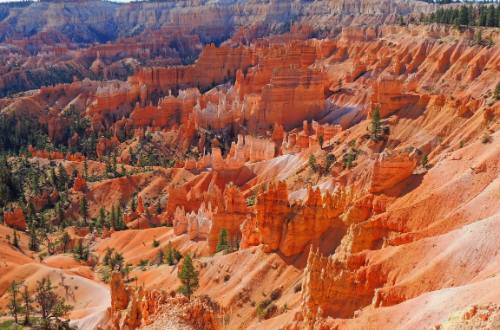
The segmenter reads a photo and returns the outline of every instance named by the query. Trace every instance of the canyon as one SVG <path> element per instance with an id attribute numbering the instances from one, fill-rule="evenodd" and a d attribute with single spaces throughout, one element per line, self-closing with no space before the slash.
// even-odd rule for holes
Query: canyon
<path id="1" fill-rule="evenodd" d="M 496 28 L 428 24 L 421 18 L 443 5 L 414 1 L 177 1 L 118 3 L 90 0 L 0 4 L 0 185 L 0 310 L 8 315 L 11 283 L 16 280 L 34 294 L 38 281 L 49 277 L 57 294 L 73 307 L 63 318 L 79 329 L 495 329 L 500 326 L 500 202 L 500 30 Z M 196 278 L 193 294 L 185 292 L 187 272 Z"/>

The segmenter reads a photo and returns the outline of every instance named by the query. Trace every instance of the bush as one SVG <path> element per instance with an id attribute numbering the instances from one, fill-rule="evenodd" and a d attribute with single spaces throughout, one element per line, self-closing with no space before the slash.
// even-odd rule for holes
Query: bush
<path id="1" fill-rule="evenodd" d="M 157 240 L 153 240 L 152 246 L 155 247 L 155 248 L 160 246 L 160 242 Z"/>
<path id="2" fill-rule="evenodd" d="M 280 298 L 281 296 L 281 290 L 279 287 L 278 289 L 274 289 L 271 293 L 270 298 L 274 301 Z"/>
<path id="3" fill-rule="evenodd" d="M 148 260 L 144 259 L 141 259 L 138 264 L 138 265 L 143 271 L 145 268 L 148 264 Z"/>
<path id="4" fill-rule="evenodd" d="M 487 144 L 493 141 L 492 140 L 492 139 L 490 134 L 486 133 L 485 132 L 481 140 L 483 144 Z"/>
<path id="5" fill-rule="evenodd" d="M 271 299 L 265 299 L 258 304 L 256 308 L 256 313 L 260 320 L 261 319 L 268 319 L 272 317 L 277 311 L 278 310 L 277 305 L 273 304 Z"/>

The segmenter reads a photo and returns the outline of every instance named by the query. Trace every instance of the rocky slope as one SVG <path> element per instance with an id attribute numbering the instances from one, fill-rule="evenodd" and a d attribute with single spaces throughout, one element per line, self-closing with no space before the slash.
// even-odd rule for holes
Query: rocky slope
<path id="1" fill-rule="evenodd" d="M 22 279 L 31 289 L 38 279 L 48 276 L 61 283 L 59 290 L 74 307 L 68 318 L 80 329 L 223 329 L 240 329 L 493 328 L 498 327 L 500 297 L 499 286 L 500 184 L 499 122 L 500 114 L 500 32 L 496 29 L 481 29 L 481 37 L 492 42 L 488 45 L 477 40 L 477 29 L 432 25 L 387 25 L 399 16 L 430 10 L 431 6 L 420 2 L 252 1 L 179 1 L 120 5 L 103 2 L 68 3 L 43 2 L 2 11 L 6 50 L 17 41 L 21 61 L 58 61 L 63 58 L 103 77 L 99 80 L 78 78 L 0 99 L 1 148 L 10 156 L 2 159 L 2 198 L 0 308 L 6 308 L 9 282 Z M 27 53 L 27 44 L 59 45 L 45 41 L 41 31 L 60 30 L 62 9 L 78 24 L 100 7 L 105 8 L 74 33 L 63 37 L 71 53 Z M 199 286 L 190 300 L 176 292 L 188 253 L 198 274 Z M 134 69 L 121 76 L 118 62 L 134 60 Z M 20 233 L 20 245 L 12 244 L 13 229 Z M 90 5 L 79 17 L 73 14 L 82 4 Z M 33 12 L 44 13 L 31 22 L 24 17 Z M 96 45 L 84 45 L 99 39 L 117 41 Z M 33 238 L 41 241 L 39 249 L 30 249 Z M 69 295 L 65 286 L 79 287 Z M 160 31 L 178 31 L 162 37 Z M 296 24 L 284 28 L 289 18 Z M 28 24 L 42 27 L 29 31 Z M 89 250 L 84 257 L 79 246 Z M 156 41 L 143 40 L 153 34 Z M 31 41 L 20 46 L 18 39 Z"/>

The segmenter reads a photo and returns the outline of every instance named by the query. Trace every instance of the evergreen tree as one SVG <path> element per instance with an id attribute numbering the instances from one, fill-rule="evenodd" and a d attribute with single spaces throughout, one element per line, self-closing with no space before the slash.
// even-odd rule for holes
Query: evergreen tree
<path id="1" fill-rule="evenodd" d="M 105 254 L 103 258 L 103 264 L 107 266 L 109 266 L 111 263 L 111 261 L 113 253 L 113 249 L 112 249 L 108 247 L 106 250 Z"/>
<path id="2" fill-rule="evenodd" d="M 469 25 L 469 8 L 466 6 L 461 6 L 460 8 L 459 21 L 460 25 Z"/>
<path id="3" fill-rule="evenodd" d="M 67 224 L 66 224 L 64 215 L 64 211 L 61 203 L 60 201 L 56 203 L 56 205 L 55 209 L 57 221 L 59 225 L 61 228 L 65 228 Z"/>
<path id="4" fill-rule="evenodd" d="M 84 167 L 83 176 L 86 181 L 88 178 L 88 164 L 86 158 L 84 161 Z"/>
<path id="5" fill-rule="evenodd" d="M 8 307 L 10 312 L 13 317 L 16 324 L 18 323 L 18 316 L 21 312 L 22 311 L 22 307 L 20 303 L 19 302 L 19 289 L 17 281 L 13 281 L 9 287 L 9 294 L 10 298 L 9 300 Z"/>
<path id="6" fill-rule="evenodd" d="M 334 154 L 330 153 L 326 155 L 325 159 L 324 172 L 327 173 L 330 169 L 331 165 L 336 161 L 336 158 Z"/>
<path id="7" fill-rule="evenodd" d="M 494 93 L 494 97 L 496 100 L 500 100 L 500 81 L 498 84 L 497 82 Z"/>
<path id="8" fill-rule="evenodd" d="M 218 243 L 216 247 L 216 252 L 225 251 L 227 252 L 230 248 L 230 246 L 228 240 L 228 233 L 226 229 L 224 228 L 219 232 Z"/>
<path id="9" fill-rule="evenodd" d="M 377 141 L 380 139 L 382 130 L 381 124 L 380 111 L 379 107 L 376 107 L 373 112 L 372 114 L 371 123 L 371 127 L 370 131 L 372 140 Z"/>
<path id="10" fill-rule="evenodd" d="M 86 225 L 87 225 L 88 211 L 88 204 L 87 199 L 85 195 L 84 194 L 82 198 L 80 201 L 80 214 L 85 224 Z"/>
<path id="11" fill-rule="evenodd" d="M 63 249 L 63 253 L 66 253 L 70 242 L 71 240 L 70 236 L 65 230 L 61 238 L 61 241 Z"/>
<path id="12" fill-rule="evenodd" d="M 13 174 L 10 166 L 5 155 L 1 155 L 0 158 L 0 207 L 3 207 L 7 205 L 7 202 L 15 200 L 19 197 L 21 191 L 19 185 L 16 181 L 16 175 Z"/>
<path id="13" fill-rule="evenodd" d="M 102 229 L 106 222 L 106 216 L 104 208 L 101 207 L 99 210 L 99 214 L 97 220 L 96 227 L 100 228 Z"/>
<path id="14" fill-rule="evenodd" d="M 31 251 L 38 252 L 39 250 L 39 240 L 37 231 L 35 227 L 33 226 L 29 226 L 28 231 L 29 229 L 28 235 L 29 233 L 29 248 Z"/>
<path id="15" fill-rule="evenodd" d="M 179 279 L 180 279 L 182 284 L 178 291 L 189 298 L 190 298 L 194 291 L 198 288 L 199 284 L 198 278 L 198 274 L 194 268 L 191 257 L 188 254 L 184 259 L 184 261 L 181 270 L 178 275 Z"/>
<path id="16" fill-rule="evenodd" d="M 124 260 L 123 254 L 116 252 L 115 253 L 110 260 L 110 266 L 113 271 L 121 271 L 123 266 Z"/>
<path id="17" fill-rule="evenodd" d="M 17 232 L 17 230 L 13 229 L 13 236 L 12 245 L 17 248 L 19 248 L 19 238 Z"/>
<path id="18" fill-rule="evenodd" d="M 84 245 L 81 239 L 75 247 L 73 253 L 75 259 L 77 260 L 86 261 L 88 260 L 89 252 L 88 247 L 84 246 Z"/>
<path id="19" fill-rule="evenodd" d="M 67 173 L 62 164 L 63 163 L 59 163 L 58 168 L 58 177 L 57 181 L 59 188 L 58 190 L 61 191 L 66 190 L 69 182 L 69 177 Z"/>
<path id="20" fill-rule="evenodd" d="M 175 265 L 175 261 L 174 257 L 173 250 L 169 249 L 168 251 L 167 249 L 167 254 L 166 258 L 168 265 L 172 266 Z"/>
<path id="21" fill-rule="evenodd" d="M 309 158 L 308 163 L 310 168 L 314 171 L 316 171 L 317 167 L 317 164 L 316 159 L 314 155 L 310 155 Z"/>
<path id="22" fill-rule="evenodd" d="M 318 141 L 321 149 L 323 149 L 324 139 L 323 135 L 321 135 L 318 137 Z"/>
<path id="23" fill-rule="evenodd" d="M 168 265 L 173 266 L 175 263 L 174 250 L 173 252 L 172 244 L 170 241 L 167 248 L 167 251 L 166 258 Z"/>
<path id="24" fill-rule="evenodd" d="M 122 230 L 126 229 L 126 226 L 123 219 L 123 213 L 120 205 L 118 204 L 116 207 L 116 222 L 117 222 L 115 230 Z"/>
<path id="25" fill-rule="evenodd" d="M 127 176 L 127 171 L 124 165 L 125 164 L 121 164 L 121 171 L 120 176 L 124 176 L 123 177 Z"/>
<path id="26" fill-rule="evenodd" d="M 494 5 L 489 5 L 486 11 L 486 25 L 490 27 L 495 27 L 497 23 L 496 11 Z"/>
<path id="27" fill-rule="evenodd" d="M 135 212 L 137 208 L 137 194 L 135 193 L 132 198 L 131 203 L 131 208 L 132 212 Z"/>
<path id="28" fill-rule="evenodd" d="M 41 320 L 41 328 L 44 330 L 49 330 L 53 328 L 53 322 L 56 321 L 56 322 L 60 321 L 59 317 L 60 318 L 66 315 L 72 308 L 70 305 L 67 305 L 64 299 L 59 297 L 54 291 L 54 288 L 49 278 L 45 278 L 37 282 L 36 294 L 35 295 L 35 300 L 39 308 L 38 312 L 39 312 Z"/>
<path id="29" fill-rule="evenodd" d="M 24 285 L 24 289 L 22 295 L 23 305 L 24 319 L 24 323 L 22 323 L 26 326 L 30 325 L 30 316 L 32 312 L 33 308 L 33 301 L 26 285 Z"/>

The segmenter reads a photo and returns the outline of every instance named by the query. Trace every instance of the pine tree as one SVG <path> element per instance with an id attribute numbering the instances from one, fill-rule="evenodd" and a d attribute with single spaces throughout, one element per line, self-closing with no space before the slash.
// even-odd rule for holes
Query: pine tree
<path id="1" fill-rule="evenodd" d="M 11 314 L 14 318 L 15 323 L 17 324 L 18 322 L 18 316 L 21 312 L 22 308 L 20 304 L 18 299 L 19 297 L 19 289 L 17 281 L 13 281 L 9 287 L 9 291 L 10 299 L 8 305 L 9 310 Z"/>
<path id="2" fill-rule="evenodd" d="M 498 83 L 497 84 L 495 88 L 494 95 L 494 96 L 496 100 L 500 100 L 500 82 Z"/>
<path id="3" fill-rule="evenodd" d="M 168 265 L 173 266 L 175 263 L 174 250 L 173 252 L 172 244 L 170 241 L 167 248 L 167 251 L 166 258 Z"/>
<path id="4" fill-rule="evenodd" d="M 67 189 L 67 186 L 69 182 L 69 177 L 67 173 L 62 164 L 63 163 L 59 163 L 58 168 L 58 175 L 57 180 L 59 191 L 62 191 Z"/>
<path id="5" fill-rule="evenodd" d="M 372 114 L 371 123 L 371 130 L 370 128 L 371 135 L 371 139 L 375 141 L 377 141 L 380 139 L 382 130 L 381 126 L 380 111 L 379 107 L 376 107 L 373 112 Z"/>
<path id="6" fill-rule="evenodd" d="M 310 168 L 314 171 L 316 171 L 317 167 L 316 159 L 314 155 L 310 155 L 309 158 L 308 163 Z"/>
<path id="7" fill-rule="evenodd" d="M 102 229 L 106 222 L 106 216 L 104 208 L 101 207 L 99 210 L 99 214 L 98 216 L 96 225 L 97 227 Z"/>
<path id="8" fill-rule="evenodd" d="M 228 240 L 228 233 L 226 229 L 224 228 L 219 232 L 218 243 L 216 247 L 216 252 L 224 251 L 228 251 L 230 248 L 230 246 Z"/>
<path id="9" fill-rule="evenodd" d="M 24 285 L 24 289 L 22 294 L 23 304 L 23 310 L 25 318 L 23 323 L 25 326 L 30 325 L 30 316 L 32 312 L 33 308 L 33 301 L 26 285 Z"/>
<path id="10" fill-rule="evenodd" d="M 318 141 L 321 149 L 323 149 L 324 139 L 323 135 L 321 135 L 318 137 Z"/>
<path id="11" fill-rule="evenodd" d="M 87 199 L 85 195 L 84 194 L 82 198 L 80 201 L 80 214 L 86 226 L 87 223 L 88 213 L 88 204 Z"/>
<path id="12" fill-rule="evenodd" d="M 123 267 L 124 259 L 123 255 L 121 253 L 115 252 L 114 256 L 110 259 L 110 266 L 113 271 L 121 271 L 122 267 Z"/>
<path id="13" fill-rule="evenodd" d="M 137 208 L 137 194 L 134 194 L 131 201 L 131 208 L 132 212 L 135 212 Z"/>
<path id="14" fill-rule="evenodd" d="M 64 299 L 59 297 L 54 291 L 55 288 L 52 285 L 50 278 L 43 278 L 42 280 L 37 282 L 36 294 L 35 295 L 35 300 L 39 308 L 38 312 L 39 312 L 41 320 L 41 328 L 45 330 L 50 330 L 53 326 L 53 321 L 59 321 L 59 318 L 64 316 L 73 308 L 69 305 L 67 305 Z"/>
<path id="15" fill-rule="evenodd" d="M 330 153 L 326 155 L 325 160 L 324 170 L 326 174 L 330 169 L 331 165 L 336 161 L 336 158 L 334 154 Z"/>
<path id="16" fill-rule="evenodd" d="M 66 224 L 64 216 L 64 211 L 60 201 L 56 203 L 56 205 L 55 210 L 58 223 L 61 228 L 65 228 L 67 224 Z"/>
<path id="17" fill-rule="evenodd" d="M 83 176 L 86 181 L 88 178 L 88 164 L 86 158 L 84 161 L 84 169 L 83 173 L 84 171 Z"/>
<path id="18" fill-rule="evenodd" d="M 13 238 L 12 245 L 17 248 L 19 248 L 19 238 L 17 232 L 17 230 L 13 229 Z"/>
<path id="19" fill-rule="evenodd" d="M 66 253 L 67 251 L 67 249 L 71 240 L 71 238 L 69 234 L 65 231 L 64 232 L 61 238 L 61 241 L 63 249 L 63 253 Z"/>
<path id="20" fill-rule="evenodd" d="M 179 279 L 181 280 L 182 286 L 177 290 L 181 293 L 189 298 L 190 298 L 194 291 L 198 288 L 199 284 L 198 278 L 198 274 L 194 268 L 191 257 L 188 254 L 184 259 L 184 261 L 181 270 L 178 275 Z"/>
<path id="21" fill-rule="evenodd" d="M 460 25 L 469 25 L 469 16 L 468 7 L 466 6 L 461 6 L 460 8 L 459 21 Z"/>
<path id="22" fill-rule="evenodd" d="M 38 234 L 36 229 L 33 225 L 28 227 L 29 231 L 28 233 L 29 235 L 29 248 L 31 251 L 38 252 L 39 250 L 39 241 Z"/>

